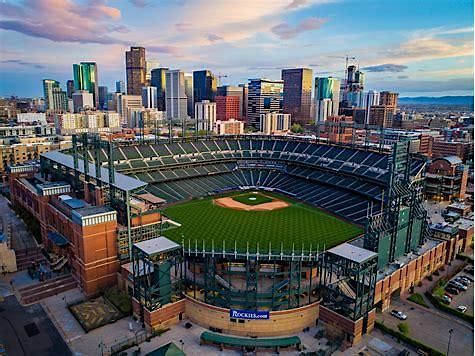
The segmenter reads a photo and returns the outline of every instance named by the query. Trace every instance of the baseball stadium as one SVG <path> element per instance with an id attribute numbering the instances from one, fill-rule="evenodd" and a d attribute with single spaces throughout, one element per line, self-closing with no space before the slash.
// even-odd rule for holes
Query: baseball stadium
<path id="1" fill-rule="evenodd" d="M 320 320 L 345 325 L 348 342 L 353 343 L 374 324 L 375 305 L 383 298 L 375 292 L 379 273 L 401 257 L 417 251 L 426 239 L 426 212 L 422 206 L 425 162 L 409 153 L 409 145 L 403 142 L 387 147 L 334 145 L 304 138 L 249 135 L 219 137 L 193 137 L 163 142 L 113 143 L 86 135 L 73 136 L 73 149 L 47 153 L 42 156 L 40 172 L 44 180 L 68 183 L 76 195 L 117 212 L 116 254 L 119 267 L 119 284 L 132 295 L 134 314 L 150 328 L 162 328 L 185 317 L 214 331 L 247 336 L 288 335 L 313 325 Z M 85 281 L 84 290 L 94 293 L 96 286 Z M 233 318 L 233 315 L 254 315 L 254 318 Z"/>

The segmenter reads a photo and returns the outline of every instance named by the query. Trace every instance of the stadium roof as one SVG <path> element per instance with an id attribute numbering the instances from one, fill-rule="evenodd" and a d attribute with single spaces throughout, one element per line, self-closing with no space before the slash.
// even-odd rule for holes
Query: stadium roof
<path id="1" fill-rule="evenodd" d="M 165 237 L 162 236 L 148 240 L 139 242 L 133 245 L 144 252 L 148 255 L 152 255 L 154 254 L 167 252 L 175 250 L 181 248 L 181 246 Z"/>
<path id="2" fill-rule="evenodd" d="M 333 254 L 339 256 L 357 263 L 362 263 L 378 255 L 375 252 L 359 247 L 353 245 L 348 243 L 343 243 L 327 251 Z"/>
<path id="3" fill-rule="evenodd" d="M 145 187 L 148 184 L 139 180 L 125 175 L 120 173 L 115 172 L 115 182 L 113 186 L 121 190 L 126 191 L 132 191 L 139 188 Z M 73 156 L 65 154 L 59 151 L 52 151 L 42 154 L 41 156 L 58 163 L 71 169 L 74 169 L 74 163 Z M 101 175 L 100 180 L 104 183 L 109 184 L 109 172 L 107 168 L 101 167 Z M 89 175 L 97 180 L 95 165 L 89 162 Z M 84 165 L 81 159 L 78 162 L 78 170 L 82 173 L 84 173 Z"/>

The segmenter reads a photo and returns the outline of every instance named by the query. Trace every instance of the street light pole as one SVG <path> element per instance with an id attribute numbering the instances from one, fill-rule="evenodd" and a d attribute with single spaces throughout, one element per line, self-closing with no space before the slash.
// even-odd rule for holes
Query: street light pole
<path id="1" fill-rule="evenodd" d="M 449 331 L 449 338 L 448 342 L 447 351 L 446 355 L 448 356 L 449 354 L 451 339 L 452 335 L 454 331 L 455 330 L 451 329 Z"/>

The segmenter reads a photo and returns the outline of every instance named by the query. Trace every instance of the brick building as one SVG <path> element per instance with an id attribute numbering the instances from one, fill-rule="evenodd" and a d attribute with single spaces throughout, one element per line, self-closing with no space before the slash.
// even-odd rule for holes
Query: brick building
<path id="1" fill-rule="evenodd" d="M 456 156 L 446 156 L 448 157 L 437 158 L 432 161 L 428 167 L 426 177 L 426 193 L 430 198 L 440 200 L 449 200 L 453 198 L 464 198 L 468 179 L 468 170 L 466 166 L 462 164 L 462 160 Z"/>
<path id="2" fill-rule="evenodd" d="M 241 105 L 241 98 L 238 96 L 218 96 L 215 98 L 216 104 L 216 119 L 222 121 L 226 121 L 232 119 L 240 119 L 240 113 L 242 112 Z"/>

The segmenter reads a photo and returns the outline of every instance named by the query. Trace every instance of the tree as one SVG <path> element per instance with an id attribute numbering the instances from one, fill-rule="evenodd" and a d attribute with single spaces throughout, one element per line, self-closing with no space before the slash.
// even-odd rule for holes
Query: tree
<path id="1" fill-rule="evenodd" d="M 292 124 L 291 128 L 291 132 L 296 133 L 303 133 L 304 131 L 301 125 L 296 123 L 294 124 Z"/>

